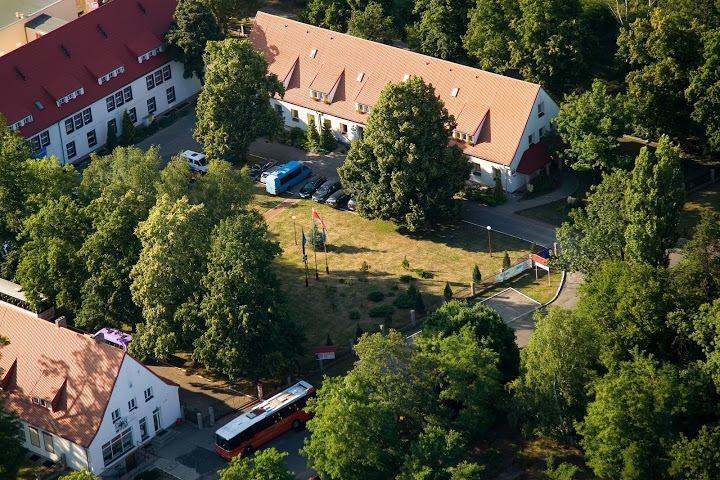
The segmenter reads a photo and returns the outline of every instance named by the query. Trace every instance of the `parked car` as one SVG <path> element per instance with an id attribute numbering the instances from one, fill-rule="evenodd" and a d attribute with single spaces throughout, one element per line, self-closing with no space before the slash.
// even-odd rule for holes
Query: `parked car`
<path id="1" fill-rule="evenodd" d="M 253 164 L 249 169 L 249 174 L 252 179 L 255 179 L 259 177 L 259 176 L 262 172 L 263 165 L 261 164 Z"/>
<path id="2" fill-rule="evenodd" d="M 204 154 L 196 152 L 190 150 L 186 150 L 181 153 L 181 157 L 183 157 L 187 162 L 190 169 L 194 172 L 207 173 L 208 167 L 206 160 L 206 156 Z"/>
<path id="3" fill-rule="evenodd" d="M 327 178 L 323 176 L 318 176 L 312 178 L 304 184 L 299 193 L 299 196 L 304 199 L 310 198 L 315 191 L 325 182 L 327 181 Z"/>
<path id="4" fill-rule="evenodd" d="M 268 175 L 278 170 L 282 165 L 276 165 L 271 167 L 266 170 L 264 170 L 260 176 L 259 181 L 264 184 L 266 181 Z"/>
<path id="5" fill-rule="evenodd" d="M 344 192 L 344 190 L 340 189 L 335 192 L 326 199 L 326 204 L 333 208 L 338 209 L 342 208 L 349 199 L 349 195 Z"/>
<path id="6" fill-rule="evenodd" d="M 350 197 L 347 204 L 347 209 L 350 211 L 356 211 L 356 201 L 354 197 Z"/>
<path id="7" fill-rule="evenodd" d="M 312 200 L 320 203 L 324 203 L 329 196 L 342 188 L 341 182 L 332 182 L 328 181 L 323 183 L 312 196 Z"/>
<path id="8" fill-rule="evenodd" d="M 268 170 L 277 165 L 278 162 L 274 161 L 270 161 L 263 164 L 256 164 L 260 166 L 256 169 L 254 174 L 252 178 L 256 181 L 260 181 L 261 174 Z"/>

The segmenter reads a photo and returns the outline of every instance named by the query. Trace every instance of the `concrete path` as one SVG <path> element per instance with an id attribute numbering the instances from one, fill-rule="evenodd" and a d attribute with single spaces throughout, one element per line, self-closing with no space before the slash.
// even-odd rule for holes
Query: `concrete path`
<path id="1" fill-rule="evenodd" d="M 566 276 L 565 282 L 559 296 L 550 306 L 556 306 L 568 309 L 572 309 L 577 305 L 578 297 L 578 289 L 583 281 L 583 275 L 578 272 L 568 272 Z"/>

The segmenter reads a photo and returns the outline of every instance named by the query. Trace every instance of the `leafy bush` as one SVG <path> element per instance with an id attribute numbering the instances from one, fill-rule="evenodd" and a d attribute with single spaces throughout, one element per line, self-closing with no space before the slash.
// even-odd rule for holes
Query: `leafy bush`
<path id="1" fill-rule="evenodd" d="M 434 278 L 434 273 L 424 270 L 419 270 L 419 272 L 418 272 L 421 278 L 426 279 L 430 279 Z"/>
<path id="2" fill-rule="evenodd" d="M 370 266 L 367 261 L 363 261 L 361 266 L 360 269 L 360 270 L 362 273 L 366 273 L 370 270 Z"/>
<path id="3" fill-rule="evenodd" d="M 497 194 L 495 189 L 480 185 L 466 185 L 460 195 L 469 200 L 475 201 L 489 206 L 493 206 L 501 204 L 505 202 L 506 198 L 504 194 L 500 195 Z"/>
<path id="4" fill-rule="evenodd" d="M 558 187 L 559 183 L 554 177 L 542 173 L 530 181 L 530 186 L 525 195 L 526 198 L 532 198 L 549 192 L 554 190 Z"/>
<path id="5" fill-rule="evenodd" d="M 384 304 L 386 305 L 380 305 L 373 307 L 368 310 L 368 315 L 372 318 L 391 318 L 394 312 L 394 307 L 391 305 Z"/>
<path id="6" fill-rule="evenodd" d="M 351 310 L 349 313 L 349 319 L 354 320 L 359 320 L 361 317 L 360 312 L 356 310 Z"/>
<path id="7" fill-rule="evenodd" d="M 411 275 L 407 274 L 400 276 L 400 281 L 404 283 L 411 283 L 414 279 L 415 278 Z"/>
<path id="8" fill-rule="evenodd" d="M 412 309 L 415 305 L 415 298 L 411 295 L 406 292 L 401 293 L 394 299 L 393 304 L 396 307 L 400 309 Z"/>
<path id="9" fill-rule="evenodd" d="M 306 137 L 305 131 L 298 127 L 291 127 L 291 128 L 284 130 L 278 134 L 276 138 L 279 142 L 303 150 L 307 150 Z"/>
<path id="10" fill-rule="evenodd" d="M 367 299 L 374 302 L 378 302 L 382 301 L 385 297 L 385 296 L 382 292 L 378 291 L 373 291 L 369 293 L 368 292 Z"/>
<path id="11" fill-rule="evenodd" d="M 407 258 L 406 256 L 405 256 L 402 262 L 402 268 L 406 270 L 409 270 L 410 268 L 410 263 Z"/>

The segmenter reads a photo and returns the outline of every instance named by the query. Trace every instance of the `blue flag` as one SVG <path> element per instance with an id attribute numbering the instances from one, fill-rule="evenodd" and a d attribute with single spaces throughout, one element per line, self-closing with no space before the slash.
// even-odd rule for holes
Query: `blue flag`
<path id="1" fill-rule="evenodd" d="M 325 244 L 326 242 L 326 233 L 324 229 L 322 231 L 322 237 L 321 235 L 322 241 L 322 243 Z"/>
<path id="2" fill-rule="evenodd" d="M 302 249 L 303 255 L 305 255 L 305 251 L 306 239 L 304 232 L 304 227 L 302 230 L 302 242 L 301 240 L 302 245 Z"/>

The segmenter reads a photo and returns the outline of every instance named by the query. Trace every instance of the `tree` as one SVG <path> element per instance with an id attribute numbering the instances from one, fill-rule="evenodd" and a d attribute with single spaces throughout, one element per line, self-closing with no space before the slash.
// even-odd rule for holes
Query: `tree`
<path id="1" fill-rule="evenodd" d="M 184 64 L 184 78 L 190 78 L 194 75 L 201 80 L 204 78 L 204 70 L 203 55 L 207 42 L 221 40 L 222 32 L 207 2 L 196 0 L 183 0 L 178 3 L 173 16 L 174 20 L 166 34 L 166 39 L 169 50 L 174 59 Z"/>
<path id="2" fill-rule="evenodd" d="M 459 432 L 451 430 L 447 431 L 438 426 L 429 426 L 420 435 L 411 447 L 410 452 L 402 468 L 402 472 L 395 479 L 400 480 L 415 480 L 425 478 L 430 478 L 440 480 L 450 480 L 455 465 L 459 462 L 463 455 L 465 447 L 465 443 Z"/>
<path id="3" fill-rule="evenodd" d="M 515 339 L 514 331 L 508 327 L 496 311 L 479 303 L 471 306 L 457 300 L 453 300 L 444 304 L 427 316 L 422 336 L 432 337 L 437 334 L 447 336 L 458 332 L 466 325 L 470 325 L 478 342 L 485 344 L 491 349 L 498 354 L 499 359 L 498 368 L 502 374 L 503 382 L 511 380 L 517 376 L 519 368 L 519 351 Z"/>
<path id="4" fill-rule="evenodd" d="M 666 271 L 641 263 L 629 264 L 619 261 L 608 261 L 599 265 L 597 269 L 580 288 L 577 314 L 596 324 L 597 331 L 601 332 L 601 360 L 609 368 L 618 363 L 629 359 L 628 355 L 633 349 L 654 354 L 662 358 L 671 354 L 671 332 L 666 323 L 666 315 L 668 311 L 667 276 Z"/>
<path id="5" fill-rule="evenodd" d="M 592 89 L 581 94 L 571 93 L 560 106 L 560 111 L 556 119 L 557 131 L 560 137 L 567 147 L 561 154 L 564 161 L 574 169 L 581 171 L 611 171 L 617 168 L 627 168 L 631 161 L 618 150 L 618 139 L 625 133 L 629 121 L 622 100 L 608 93 L 605 85 L 600 80 L 593 81 Z"/>
<path id="6" fill-rule="evenodd" d="M 118 145 L 117 132 L 117 127 L 115 122 L 111 122 L 113 123 L 108 123 L 107 130 L 106 143 L 105 147 L 108 151 L 112 151 Z"/>
<path id="7" fill-rule="evenodd" d="M 678 147 L 672 145 L 668 137 L 664 136 L 660 139 L 656 152 L 652 154 L 645 146 L 641 151 L 627 186 L 625 197 L 625 205 L 628 222 L 625 234 L 627 246 L 627 259 L 631 261 L 646 262 L 656 266 L 665 264 L 667 260 L 666 251 L 674 246 L 678 238 L 678 227 L 680 212 L 684 203 L 684 187 L 680 161 L 680 152 Z"/>
<path id="8" fill-rule="evenodd" d="M 449 283 L 450 282 L 446 282 L 443 292 L 443 297 L 446 303 L 452 300 L 453 294 L 451 287 Z"/>
<path id="9" fill-rule="evenodd" d="M 253 195 L 253 184 L 248 174 L 242 170 L 233 168 L 228 162 L 214 160 L 209 163 L 207 173 L 203 175 L 196 181 L 194 190 L 191 194 L 193 204 L 204 204 L 211 225 L 215 225 L 226 218 L 244 211 L 249 205 Z"/>
<path id="10" fill-rule="evenodd" d="M 357 10 L 353 11 L 350 17 L 347 28 L 347 33 L 357 37 L 388 44 L 392 42 L 398 35 L 392 18 L 385 15 L 382 5 L 372 1 L 367 4 L 364 10 Z"/>
<path id="11" fill-rule="evenodd" d="M 265 376 L 273 376 L 288 372 L 293 368 L 302 352 L 302 339 L 296 327 L 288 319 L 273 267 L 274 260 L 281 252 L 279 244 L 271 238 L 264 220 L 258 212 L 252 211 L 235 215 L 220 222 L 213 232 L 208 259 L 207 273 L 202 280 L 204 295 L 200 304 L 200 312 L 204 325 L 203 333 L 195 342 L 194 357 L 207 367 L 235 381 L 241 378 L 250 378 L 257 382 Z"/>
<path id="12" fill-rule="evenodd" d="M 620 170 L 604 175 L 600 185 L 591 187 L 584 208 L 573 209 L 569 214 L 569 220 L 563 223 L 557 231 L 557 240 L 561 247 L 559 255 L 552 261 L 558 266 L 564 269 L 591 274 L 604 260 L 624 260 L 626 256 L 626 248 L 625 233 L 628 223 L 626 210 L 624 206 L 628 177 L 628 173 Z"/>
<path id="13" fill-rule="evenodd" d="M 706 304 L 700 307 L 697 313 L 691 318 L 690 335 L 691 340 L 701 349 L 701 355 L 700 359 L 702 367 L 711 378 L 715 385 L 716 391 L 720 393 L 720 347 L 720 305 L 720 300 L 716 300 L 712 303 Z"/>
<path id="14" fill-rule="evenodd" d="M 520 15 L 513 24 L 517 37 L 511 44 L 511 63 L 517 68 L 524 79 L 539 83 L 552 94 L 558 96 L 566 89 L 568 84 L 572 85 L 581 78 L 586 68 L 584 53 L 586 48 L 588 32 L 581 23 L 581 5 L 579 0 L 519 0 L 519 9 Z"/>
<path id="15" fill-rule="evenodd" d="M 318 152 L 321 145 L 321 141 L 320 134 L 318 133 L 314 115 L 309 117 L 307 126 L 306 135 L 306 147 L 308 151 L 313 152 Z"/>
<path id="16" fill-rule="evenodd" d="M 191 205 L 185 196 L 175 201 L 163 195 L 151 210 L 147 219 L 138 225 L 136 232 L 142 246 L 138 260 L 131 272 L 131 289 L 133 300 L 142 309 L 144 322 L 138 325 L 130 349 L 141 358 L 167 358 L 177 347 L 189 345 L 200 334 L 197 316 L 197 296 L 200 292 L 202 276 L 205 272 L 208 224 L 207 214 L 204 205 Z"/>
<path id="17" fill-rule="evenodd" d="M 335 31 L 344 32 L 348 30 L 348 23 L 353 12 L 347 0 L 310 0 L 301 14 L 301 19 L 308 23 Z"/>
<path id="18" fill-rule="evenodd" d="M 206 81 L 198 99 L 196 112 L 198 118 L 193 137 L 202 144 L 209 158 L 217 160 L 238 160 L 243 158 L 251 142 L 262 136 L 275 134 L 283 128 L 282 120 L 268 101 L 268 97 L 285 93 L 283 86 L 276 76 L 268 73 L 268 63 L 260 52 L 256 51 L 248 40 L 231 38 L 216 42 L 208 42 L 204 58 L 206 69 Z"/>
<path id="19" fill-rule="evenodd" d="M 709 480 L 720 478 L 720 458 L 718 454 L 717 446 L 720 442 L 720 427 L 704 425 L 700 430 L 696 438 L 688 439 L 685 435 L 681 435 L 681 439 L 674 444 L 670 453 L 671 461 L 670 473 L 673 478 L 684 480 Z"/>
<path id="20" fill-rule="evenodd" d="M 100 477 L 98 477 L 87 470 L 81 470 L 77 471 L 74 471 L 60 477 L 60 480 L 100 480 Z"/>
<path id="21" fill-rule="evenodd" d="M 418 21 L 408 29 L 408 42 L 412 49 L 421 53 L 448 60 L 454 60 L 461 59 L 464 55 L 462 37 L 468 29 L 468 13 L 473 4 L 471 0 L 454 1 L 442 0 L 415 0 L 414 14 L 419 17 Z"/>
<path id="22" fill-rule="evenodd" d="M 621 363 L 617 368 L 612 370 L 594 385 L 595 399 L 588 407 L 588 413 L 578 430 L 582 438 L 580 443 L 585 452 L 588 464 L 598 477 L 625 480 L 647 478 L 667 478 L 670 464 L 670 450 L 679 437 L 678 432 L 685 429 L 697 428 L 696 422 L 712 408 L 705 378 L 698 369 L 682 372 L 673 365 L 659 363 L 651 357 L 645 357 L 635 352 L 631 361 Z"/>
<path id="23" fill-rule="evenodd" d="M 536 314 L 536 327 L 527 346 L 522 350 L 520 375 L 510 386 L 513 397 L 513 420 L 521 426 L 524 434 L 554 438 L 565 442 L 572 441 L 575 435 L 575 423 L 583 419 L 589 400 L 588 387 L 597 378 L 600 371 L 600 331 L 596 321 L 577 314 L 573 311 L 553 307 L 544 315 Z"/>
<path id="24" fill-rule="evenodd" d="M 193 176 L 186 159 L 178 155 L 172 158 L 162 170 L 160 176 L 160 181 L 156 184 L 157 196 L 159 198 L 164 196 L 172 200 L 178 200 L 183 197 L 190 195 L 190 187 L 192 182 Z M 213 162 L 211 161 L 208 167 L 208 174 L 210 174 L 211 168 Z"/>
<path id="25" fill-rule="evenodd" d="M 126 109 L 122 117 L 122 132 L 120 140 L 120 144 L 124 146 L 129 146 L 133 144 L 135 140 L 136 132 L 135 126 Z"/>
<path id="26" fill-rule="evenodd" d="M 473 268 L 472 275 L 472 279 L 473 283 L 480 283 L 482 280 L 482 276 L 479 268 L 477 264 L 475 264 Z"/>
<path id="27" fill-rule="evenodd" d="M 357 199 L 358 213 L 368 218 L 391 219 L 412 233 L 455 217 L 458 208 L 453 202 L 453 197 L 463 186 L 469 173 L 469 165 L 458 148 L 447 144 L 454 121 L 436 95 L 433 87 L 424 83 L 419 77 L 412 76 L 406 81 L 386 86 L 371 113 L 362 139 L 352 143 L 347 159 L 338 171 L 346 192 Z"/>
<path id="28" fill-rule="evenodd" d="M 205 0 L 207 4 L 212 11 L 221 29 L 226 35 L 230 33 L 230 24 L 233 19 L 239 20 L 248 17 L 253 16 L 261 4 L 258 0 L 247 0 L 240 2 L 236 0 Z"/>
<path id="29" fill-rule="evenodd" d="M 511 260 L 509 255 L 507 251 L 505 251 L 504 254 L 503 258 L 503 262 L 502 269 L 504 270 L 508 270 L 511 266 Z"/>
<path id="30" fill-rule="evenodd" d="M 0 243 L 4 244 L 9 241 L 13 240 L 20 229 L 22 224 L 26 187 L 24 183 L 25 179 L 23 173 L 24 161 L 31 156 L 30 144 L 17 133 L 6 125 L 5 119 L 0 113 L 0 169 L 3 173 L 0 177 Z"/>
<path id="31" fill-rule="evenodd" d="M 17 478 L 17 474 L 24 461 L 26 451 L 23 446 L 24 440 L 24 434 L 19 420 L 14 414 L 5 410 L 3 403 L 3 398 L 0 397 L 0 448 L 3 453 L 0 457 L 0 479 L 5 480 L 11 480 Z M 0 353 L 2 347 L 9 343 L 7 338 L 0 336 Z M 0 376 L 4 373 L 0 368 Z"/>
<path id="32" fill-rule="evenodd" d="M 720 29 L 715 29 L 707 32 L 702 36 L 703 48 L 703 61 L 699 68 L 691 73 L 690 83 L 685 93 L 686 98 L 692 105 L 692 119 L 703 127 L 709 150 L 713 153 L 720 152 L 720 73 Z"/>
<path id="33" fill-rule="evenodd" d="M 218 472 L 220 476 L 220 480 L 293 480 L 297 477 L 287 469 L 285 462 L 286 452 L 279 452 L 274 448 L 268 448 L 256 453 L 252 458 L 238 456 L 233 459 L 228 467 Z"/>
<path id="34" fill-rule="evenodd" d="M 515 38 L 511 25 L 519 13 L 517 0 L 476 0 L 474 7 L 468 12 L 469 20 L 467 31 L 463 38 L 463 44 L 469 55 L 478 61 L 480 68 L 498 73 L 503 75 L 510 67 L 510 45 Z"/>

